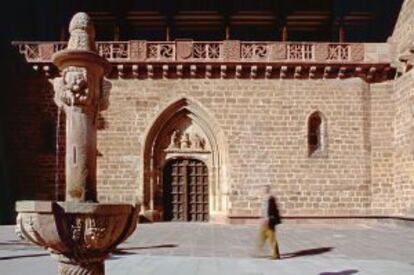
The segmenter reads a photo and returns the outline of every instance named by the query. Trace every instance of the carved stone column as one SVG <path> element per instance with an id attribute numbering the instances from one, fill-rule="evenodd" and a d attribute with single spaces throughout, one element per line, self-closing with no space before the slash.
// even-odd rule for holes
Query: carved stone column
<path id="1" fill-rule="evenodd" d="M 110 204 L 96 203 L 96 162 L 97 120 L 99 112 L 107 108 L 109 92 L 111 86 L 109 81 L 104 80 L 104 76 L 110 69 L 109 63 L 96 52 L 94 39 L 95 35 L 92 23 L 88 15 L 84 13 L 77 13 L 72 19 L 69 29 L 71 36 L 68 44 L 68 48 L 53 55 L 52 59 L 61 72 L 61 77 L 54 80 L 55 102 L 66 114 L 66 197 L 64 202 L 48 201 L 16 201 L 16 209 L 18 213 L 18 233 L 36 245 L 46 248 L 59 263 L 58 274 L 63 275 L 105 275 L 104 261 L 117 246 L 132 234 L 136 227 L 138 218 L 138 209 L 132 205 L 124 204 Z"/>
<path id="2" fill-rule="evenodd" d="M 109 69 L 109 63 L 97 54 L 95 47 L 95 33 L 93 25 L 88 15 L 84 13 L 78 13 L 73 18 L 69 26 L 70 37 L 67 49 L 56 53 L 53 57 L 53 62 L 61 72 L 61 77 L 54 79 L 55 103 L 66 112 L 66 201 L 77 201 L 81 202 L 88 201 L 97 202 L 96 187 L 96 159 L 97 119 L 99 111 L 107 109 L 110 83 L 102 78 Z"/>

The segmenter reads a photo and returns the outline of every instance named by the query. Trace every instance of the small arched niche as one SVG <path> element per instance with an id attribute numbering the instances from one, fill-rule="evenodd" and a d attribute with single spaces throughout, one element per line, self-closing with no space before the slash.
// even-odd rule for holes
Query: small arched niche
<path id="1" fill-rule="evenodd" d="M 213 117 L 198 104 L 193 101 L 186 98 L 182 98 L 171 103 L 160 112 L 152 123 L 145 136 L 144 149 L 143 174 L 142 176 L 143 182 L 141 198 L 143 205 L 147 217 L 153 220 L 163 219 L 165 211 L 163 201 L 164 196 L 165 165 L 174 160 L 199 160 L 207 166 L 208 176 L 208 195 L 209 219 L 214 221 L 216 217 L 225 215 L 227 211 L 228 189 L 225 178 L 225 161 L 224 157 L 226 149 L 222 131 Z"/>
<path id="2" fill-rule="evenodd" d="M 327 133 L 327 121 L 324 115 L 319 111 L 314 111 L 308 116 L 307 123 L 307 148 L 308 156 L 316 158 L 320 157 L 322 158 L 328 156 Z"/>

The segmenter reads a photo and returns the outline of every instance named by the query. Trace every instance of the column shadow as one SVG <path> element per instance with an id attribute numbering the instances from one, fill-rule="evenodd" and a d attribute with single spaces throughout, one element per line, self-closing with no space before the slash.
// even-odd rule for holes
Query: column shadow
<path id="1" fill-rule="evenodd" d="M 320 275 L 351 275 L 359 272 L 358 270 L 352 269 L 350 270 L 345 270 L 337 272 L 324 272 L 318 274 Z"/>
<path id="2" fill-rule="evenodd" d="M 135 252 L 129 252 L 132 250 L 148 250 L 152 249 L 169 248 L 175 248 L 179 246 L 176 244 L 162 244 L 160 245 L 146 246 L 128 247 L 118 248 L 114 250 L 111 254 L 114 255 L 129 255 L 138 254 Z"/>
<path id="3" fill-rule="evenodd" d="M 286 259 L 298 257 L 316 255 L 321 254 L 329 252 L 333 250 L 333 247 L 321 247 L 319 248 L 315 248 L 302 250 L 290 253 L 281 254 L 281 258 L 284 259 Z"/>
<path id="4" fill-rule="evenodd" d="M 0 261 L 5 260 L 10 260 L 22 258 L 26 258 L 41 257 L 48 256 L 51 254 L 47 253 L 40 253 L 42 254 L 38 253 L 40 254 L 32 254 L 22 255 L 10 256 L 0 257 Z"/>

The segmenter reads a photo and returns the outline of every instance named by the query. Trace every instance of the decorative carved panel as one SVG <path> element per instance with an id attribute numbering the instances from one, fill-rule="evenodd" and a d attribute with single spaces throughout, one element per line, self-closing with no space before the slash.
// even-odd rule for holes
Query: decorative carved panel
<path id="1" fill-rule="evenodd" d="M 264 60 L 268 58 L 269 54 L 268 44 L 264 43 L 245 42 L 241 44 L 241 58 L 247 60 Z"/>
<path id="2" fill-rule="evenodd" d="M 287 54 L 286 49 L 286 44 L 277 43 L 273 43 L 272 45 L 271 43 L 271 59 L 281 60 L 286 59 Z"/>
<path id="3" fill-rule="evenodd" d="M 193 49 L 193 41 L 191 40 L 178 40 L 177 42 L 176 40 L 177 54 L 177 60 L 183 60 L 191 58 L 192 53 Z"/>
<path id="4" fill-rule="evenodd" d="M 39 50 L 40 58 L 43 59 L 51 59 L 52 56 L 54 52 L 54 44 L 52 43 L 47 43 L 39 45 Z"/>
<path id="5" fill-rule="evenodd" d="M 287 45 L 287 59 L 290 60 L 304 60 L 302 61 L 310 60 L 314 59 L 314 53 L 313 49 L 314 49 L 313 44 L 293 43 L 291 43 Z"/>
<path id="6" fill-rule="evenodd" d="M 227 40 L 223 41 L 223 57 L 225 61 L 236 61 L 240 60 L 240 41 L 236 40 Z"/>
<path id="7" fill-rule="evenodd" d="M 352 44 L 351 51 L 351 59 L 352 61 L 361 62 L 364 60 L 364 45 L 362 44 Z"/>
<path id="8" fill-rule="evenodd" d="M 328 49 L 328 60 L 337 61 L 349 61 L 350 59 L 350 49 L 351 49 L 350 45 L 344 44 L 329 44 Z"/>
<path id="9" fill-rule="evenodd" d="M 146 43 L 145 41 L 141 41 L 133 40 L 134 41 L 130 41 L 130 59 L 139 61 L 144 60 L 145 60 L 146 56 Z"/>
<path id="10" fill-rule="evenodd" d="M 316 44 L 315 47 L 315 60 L 321 62 L 325 62 L 328 58 L 328 44 Z"/>

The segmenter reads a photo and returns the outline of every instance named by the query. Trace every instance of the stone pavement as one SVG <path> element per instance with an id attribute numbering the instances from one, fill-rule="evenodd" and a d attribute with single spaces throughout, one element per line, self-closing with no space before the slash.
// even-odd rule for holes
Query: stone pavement
<path id="1" fill-rule="evenodd" d="M 107 275 L 118 274 L 143 274 L 147 275 L 178 274 L 183 275 L 192 274 L 241 274 L 245 275 L 272 274 L 359 275 L 367 274 L 402 275 L 414 275 L 414 228 L 388 224 L 284 224 L 277 228 L 283 260 L 277 261 L 269 260 L 270 251 L 259 253 L 256 249 L 257 226 L 249 225 L 220 225 L 196 223 L 157 223 L 139 225 L 138 230 L 128 241 L 120 246 L 118 251 L 106 262 Z M 1 226 L 0 231 L 0 274 L 56 274 L 57 266 L 44 250 L 16 240 L 11 226 Z"/>

